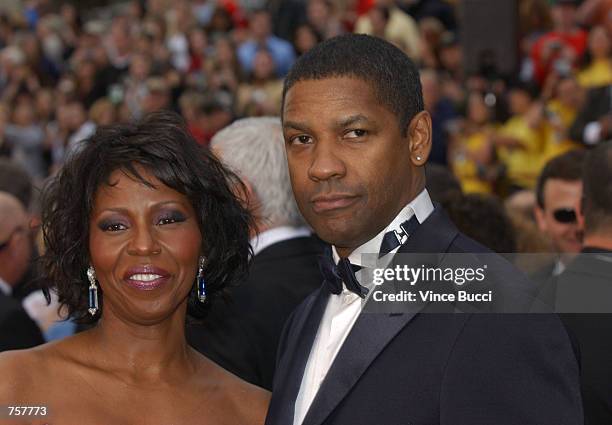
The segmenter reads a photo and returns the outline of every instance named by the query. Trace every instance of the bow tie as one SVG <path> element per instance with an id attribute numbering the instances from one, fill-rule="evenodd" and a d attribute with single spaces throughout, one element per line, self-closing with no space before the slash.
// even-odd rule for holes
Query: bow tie
<path id="1" fill-rule="evenodd" d="M 389 231 L 384 235 L 379 254 L 379 258 L 387 254 L 406 242 L 406 241 L 419 225 L 416 215 L 413 215 L 410 219 L 403 222 L 400 226 L 400 231 Z"/>
<path id="2" fill-rule="evenodd" d="M 341 293 L 343 288 L 343 284 L 352 292 L 363 298 L 367 295 L 368 289 L 362 286 L 355 277 L 355 273 L 361 269 L 361 266 L 351 264 L 348 258 L 341 258 L 337 265 L 334 262 L 331 252 L 331 248 L 327 248 L 325 254 L 319 257 L 319 268 L 324 277 L 324 283 L 330 292 L 337 295 Z"/>

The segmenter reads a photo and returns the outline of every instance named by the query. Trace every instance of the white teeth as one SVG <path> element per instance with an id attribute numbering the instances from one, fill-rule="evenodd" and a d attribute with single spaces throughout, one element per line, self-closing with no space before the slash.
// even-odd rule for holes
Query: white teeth
<path id="1" fill-rule="evenodd" d="M 152 281 L 161 277 L 163 277 L 161 275 L 153 274 L 136 274 L 130 276 L 130 280 L 143 281 Z"/>

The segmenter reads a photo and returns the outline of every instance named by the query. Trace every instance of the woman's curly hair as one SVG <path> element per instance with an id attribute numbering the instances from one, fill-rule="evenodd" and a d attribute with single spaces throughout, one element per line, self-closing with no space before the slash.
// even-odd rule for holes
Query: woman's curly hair
<path id="1" fill-rule="evenodd" d="M 151 114 L 137 123 L 115 125 L 99 128 L 93 136 L 83 141 L 76 152 L 71 155 L 56 177 L 49 181 L 42 192 L 42 229 L 47 252 L 40 258 L 42 278 L 46 290 L 54 288 L 61 304 L 67 306 L 70 317 L 81 323 L 94 323 L 100 318 L 101 310 L 92 318 L 88 312 L 88 284 L 86 270 L 90 264 L 89 241 L 89 221 L 96 192 L 103 185 L 110 185 L 109 178 L 114 171 L 120 170 L 149 186 L 154 186 L 138 173 L 138 168 L 144 168 L 167 186 L 185 195 L 190 201 L 196 213 L 200 230 L 203 236 L 202 251 L 207 259 L 204 270 L 207 287 L 207 302 L 198 302 L 195 284 L 189 294 L 188 317 L 198 319 L 203 317 L 211 300 L 226 286 L 244 277 L 252 252 L 249 243 L 249 230 L 252 224 L 252 218 L 235 194 L 236 185 L 242 185 L 240 179 L 225 167 L 205 148 L 198 145 L 189 133 L 182 118 L 173 112 L 164 111 Z M 99 287 L 100 307 L 104 298 Z"/>

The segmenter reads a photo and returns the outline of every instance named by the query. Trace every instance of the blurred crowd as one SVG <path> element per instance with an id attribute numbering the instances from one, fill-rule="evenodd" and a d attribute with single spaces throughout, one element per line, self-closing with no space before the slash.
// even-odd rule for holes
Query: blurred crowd
<path id="1" fill-rule="evenodd" d="M 610 137 L 609 86 L 612 81 L 611 51 L 612 13 L 610 0 L 518 0 L 521 61 L 515 76 L 500 75 L 494 62 L 483 61 L 480 72 L 469 74 L 464 72 L 458 2 L 447 0 L 248 0 L 148 0 L 121 2 L 98 10 L 78 9 L 75 2 L 28 0 L 0 11 L 0 152 L 24 166 L 37 183 L 54 172 L 77 145 L 95 131 L 96 126 L 129 120 L 161 108 L 171 108 L 183 114 L 198 142 L 206 144 L 216 132 L 239 117 L 279 114 L 283 78 L 295 59 L 321 40 L 346 32 L 363 32 L 383 37 L 403 50 L 421 66 L 426 107 L 434 118 L 434 150 L 431 161 L 450 167 L 465 192 L 492 193 L 505 197 L 521 189 L 533 189 L 543 164 L 555 155 L 581 145 L 592 145 Z"/>
<path id="2" fill-rule="evenodd" d="M 94 9 L 83 7 L 85 2 L 38 0 L 11 0 L 0 4 L 0 156 L 6 156 L 12 165 L 23 168 L 36 187 L 57 170 L 68 156 L 100 126 L 137 119 L 149 112 L 166 108 L 181 113 L 198 143 L 207 144 L 216 133 L 240 117 L 279 115 L 283 78 L 296 58 L 324 39 L 348 32 L 369 33 L 386 39 L 405 51 L 420 67 L 425 106 L 433 120 L 433 147 L 428 166 L 432 175 L 453 181 L 458 192 L 500 204 L 521 232 L 513 236 L 516 242 L 499 250 L 549 251 L 560 246 L 576 251 L 581 247 L 554 239 L 579 240 L 578 229 L 559 231 L 551 241 L 536 213 L 545 189 L 537 182 L 547 161 L 565 152 L 586 149 L 611 138 L 612 30 L 612 0 L 517 0 L 520 61 L 514 75 L 501 75 L 494 60 L 483 60 L 477 72 L 465 72 L 460 13 L 463 2 L 449 0 L 141 0 L 118 2 Z M 570 200 L 561 202 L 563 189 L 549 195 L 551 200 L 571 210 Z M 560 225 L 576 224 L 570 219 Z M 35 201 L 29 210 L 36 211 Z"/>

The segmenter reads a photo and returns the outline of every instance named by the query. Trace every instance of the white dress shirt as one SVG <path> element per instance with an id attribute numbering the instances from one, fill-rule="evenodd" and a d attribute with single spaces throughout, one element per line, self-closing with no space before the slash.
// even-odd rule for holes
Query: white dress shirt
<path id="1" fill-rule="evenodd" d="M 295 404 L 293 425 L 301 425 L 320 387 L 336 356 L 362 310 L 363 306 L 361 298 L 343 286 L 342 292 L 337 295 L 331 295 L 328 301 L 304 371 L 299 392 Z M 433 212 L 434 207 L 427 191 L 425 189 L 407 205 L 406 205 L 389 225 L 373 238 L 354 250 L 348 257 L 351 263 L 356 265 L 365 266 L 362 262 L 361 254 L 376 254 L 380 251 L 380 247 L 385 234 L 392 230 L 400 231 L 400 224 L 416 215 L 418 222 L 422 223 Z M 337 264 L 339 258 L 336 249 L 332 247 L 333 258 Z M 389 261 L 399 246 L 387 255 Z M 359 272 L 355 275 L 359 281 Z"/>
<path id="2" fill-rule="evenodd" d="M 300 237 L 306 237 L 311 235 L 311 230 L 306 227 L 280 226 L 261 232 L 250 240 L 254 255 L 256 255 L 269 246 L 279 242 Z"/>
<path id="3" fill-rule="evenodd" d="M 0 277 L 0 292 L 4 293 L 5 295 L 10 296 L 12 293 L 12 287 L 7 283 Z"/>

